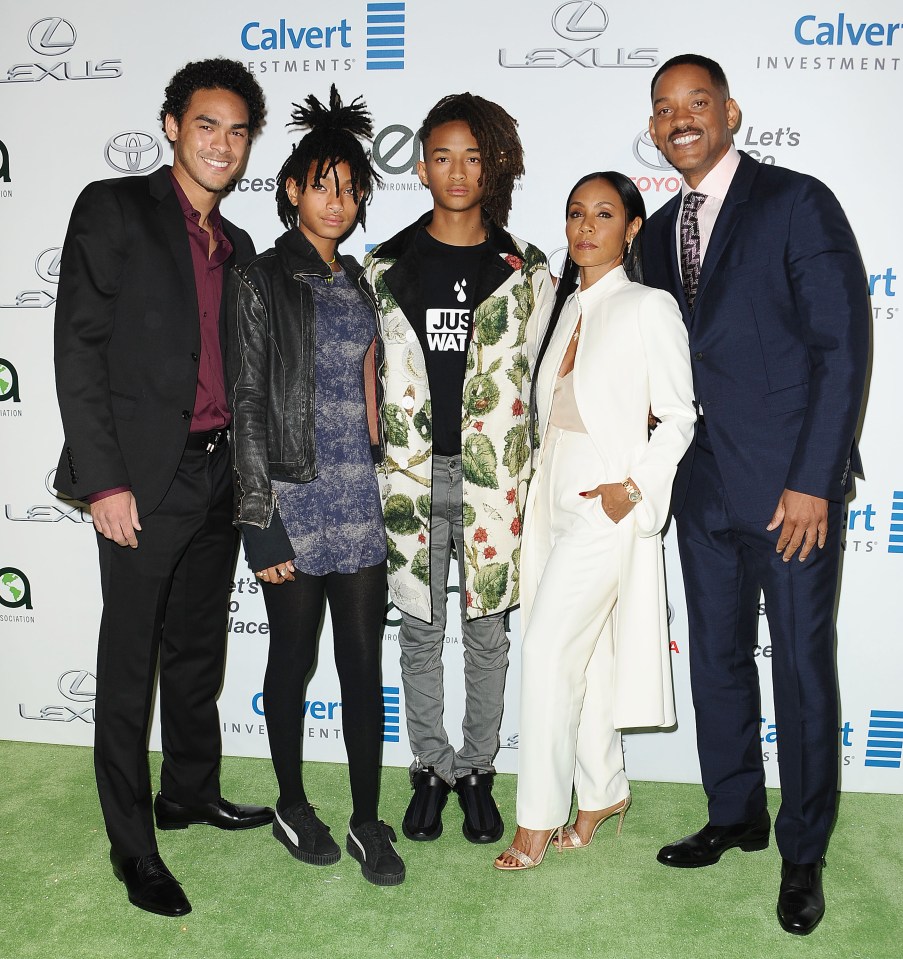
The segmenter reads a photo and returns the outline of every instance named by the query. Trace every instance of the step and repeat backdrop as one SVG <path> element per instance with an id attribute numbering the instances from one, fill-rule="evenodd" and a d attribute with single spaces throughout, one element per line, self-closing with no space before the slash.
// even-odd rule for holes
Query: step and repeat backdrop
<path id="1" fill-rule="evenodd" d="M 275 177 L 296 136 L 284 128 L 293 104 L 311 92 L 324 100 L 333 82 L 347 101 L 363 94 L 375 120 L 374 158 L 383 178 L 369 211 L 367 232 L 355 232 L 344 248 L 358 257 L 428 209 L 429 195 L 415 176 L 418 125 L 431 105 L 447 93 L 469 90 L 499 102 L 519 120 L 528 172 L 515 191 L 510 228 L 562 262 L 565 200 L 572 183 L 590 170 L 618 169 L 635 179 L 651 213 L 680 189 L 680 180 L 648 139 L 649 83 L 658 65 L 679 52 L 701 52 L 722 62 L 743 113 L 735 144 L 758 160 L 811 173 L 829 184 L 843 203 L 860 243 L 872 297 L 874 360 L 860 440 L 866 471 L 848 505 L 836 636 L 842 707 L 840 733 L 844 789 L 903 793 L 903 601 L 903 449 L 899 428 L 899 361 L 903 354 L 900 132 L 889 118 L 903 86 L 903 15 L 897 3 L 766 0 L 754 6 L 699 0 L 690 8 L 671 2 L 522 0 L 517 4 L 462 0 L 451 6 L 429 0 L 219 3 L 159 0 L 151 7 L 56 0 L 5 2 L 0 43 L 0 713 L 0 738 L 89 745 L 93 735 L 95 647 L 100 605 L 94 531 L 83 505 L 56 497 L 51 481 L 62 439 L 53 378 L 52 335 L 60 252 L 73 200 L 88 181 L 145 174 L 170 161 L 171 151 L 157 121 L 164 85 L 189 60 L 221 55 L 242 61 L 260 80 L 268 102 L 268 123 L 253 145 L 247 170 L 222 207 L 264 250 L 281 231 L 275 204 Z M 267 756 L 266 719 L 261 690 L 268 640 L 265 609 L 254 578 L 240 558 L 230 597 L 228 664 L 219 705 L 225 754 Z M 673 732 L 634 732 L 625 738 L 628 773 L 638 779 L 698 782 L 684 597 L 676 546 L 671 532 L 666 539 L 672 650 L 679 723 Z M 305 755 L 314 760 L 343 760 L 343 713 L 327 620 L 306 703 Z M 399 615 L 389 604 L 384 637 L 385 762 L 409 764 L 398 656 Z M 457 585 L 450 583 L 446 648 L 447 728 L 459 742 L 463 695 Z M 517 611 L 510 615 L 511 663 L 498 769 L 517 771 L 520 624 Z M 763 616 L 756 650 L 762 679 L 761 741 L 770 785 L 778 785 L 778 743 L 770 689 L 771 643 Z"/>

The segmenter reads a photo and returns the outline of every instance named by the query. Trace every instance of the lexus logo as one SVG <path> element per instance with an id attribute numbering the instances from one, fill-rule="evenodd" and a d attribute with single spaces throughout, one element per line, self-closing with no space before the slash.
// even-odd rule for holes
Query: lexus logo
<path id="1" fill-rule="evenodd" d="M 55 284 L 59 282 L 60 270 L 61 248 L 49 248 L 40 253 L 35 262 L 35 270 L 38 276 L 46 282 Z"/>
<path id="2" fill-rule="evenodd" d="M 58 689 L 63 696 L 71 701 L 80 702 L 86 702 L 93 701 L 96 697 L 96 678 L 93 673 L 83 670 L 70 670 L 60 676 L 58 682 Z"/>
<path id="3" fill-rule="evenodd" d="M 674 169 L 657 148 L 651 138 L 649 131 L 645 129 L 636 136 L 633 145 L 633 153 L 636 160 L 648 168 L 653 170 L 670 171 Z"/>
<path id="4" fill-rule="evenodd" d="M 28 32 L 28 42 L 30 46 L 36 53 L 46 56 L 61 56 L 67 53 L 75 44 L 78 35 L 73 25 L 67 20 L 57 17 L 47 17 L 38 21 L 31 26 Z"/>
<path id="5" fill-rule="evenodd" d="M 558 6 L 552 17 L 552 27 L 559 36 L 572 41 L 588 41 L 599 37 L 607 28 L 609 20 L 607 12 L 600 4 L 586 0 L 570 0 Z"/>
<path id="6" fill-rule="evenodd" d="M 148 133 L 140 131 L 127 131 L 111 137 L 107 142 L 105 149 L 105 158 L 108 165 L 119 172 L 129 174 L 139 174 L 148 172 L 158 165 L 163 155 L 162 146 L 156 137 Z"/>

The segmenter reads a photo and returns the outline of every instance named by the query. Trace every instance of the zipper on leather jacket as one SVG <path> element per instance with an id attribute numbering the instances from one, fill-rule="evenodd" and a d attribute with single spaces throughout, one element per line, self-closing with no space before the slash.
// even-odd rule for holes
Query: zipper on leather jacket
<path id="1" fill-rule="evenodd" d="M 383 410 L 386 395 L 385 368 L 385 351 L 383 348 L 381 362 L 375 372 L 382 387 L 381 396 L 377 396 L 377 429 L 381 460 L 376 464 L 376 470 L 388 476 L 387 455 L 387 449 L 383 426 Z M 379 316 L 379 311 L 374 297 L 365 283 L 365 274 L 363 270 L 356 280 L 359 288 L 373 310 L 375 340 L 380 341 Z"/>

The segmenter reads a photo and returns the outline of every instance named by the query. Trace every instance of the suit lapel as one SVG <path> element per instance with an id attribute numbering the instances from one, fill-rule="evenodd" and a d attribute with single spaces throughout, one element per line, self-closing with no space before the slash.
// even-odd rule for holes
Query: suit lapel
<path id="1" fill-rule="evenodd" d="M 182 283 L 185 303 L 197 304 L 197 293 L 191 254 L 185 220 L 178 198 L 173 188 L 168 167 L 163 167 L 149 177 L 150 193 L 158 203 L 156 212 L 161 229 L 171 252 L 176 274 Z"/>
<path id="2" fill-rule="evenodd" d="M 740 163 L 735 173 L 712 232 L 701 269 L 695 304 L 697 307 L 703 298 L 707 284 L 718 268 L 719 262 L 727 246 L 734 231 L 742 218 L 744 205 L 748 201 L 751 187 L 756 175 L 758 163 L 742 153 Z"/>

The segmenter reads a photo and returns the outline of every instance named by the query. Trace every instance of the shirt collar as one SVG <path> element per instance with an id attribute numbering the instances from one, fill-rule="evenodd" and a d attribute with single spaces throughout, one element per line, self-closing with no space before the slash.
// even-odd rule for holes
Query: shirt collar
<path id="1" fill-rule="evenodd" d="M 690 192 L 697 192 L 723 201 L 727 193 L 740 161 L 740 154 L 732 143 L 727 152 L 695 188 L 691 188 L 683 180 L 682 191 L 682 199 Z"/>
<path id="2" fill-rule="evenodd" d="M 200 218 L 200 213 L 194 208 L 170 167 L 170 178 L 184 216 L 191 222 L 197 224 Z M 209 214 L 207 220 L 211 228 L 214 239 L 218 244 L 223 240 L 222 219 L 218 201 Z"/>

